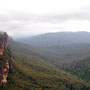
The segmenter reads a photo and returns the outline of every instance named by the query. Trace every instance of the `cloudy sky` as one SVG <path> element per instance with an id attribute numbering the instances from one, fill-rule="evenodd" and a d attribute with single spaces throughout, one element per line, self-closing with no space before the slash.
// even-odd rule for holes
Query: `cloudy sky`
<path id="1" fill-rule="evenodd" d="M 0 0 L 0 31 L 7 31 L 9 35 L 14 36 L 24 36 L 33 35 L 50 32 L 59 32 L 66 31 L 64 32 L 71 31 L 75 32 L 78 31 L 90 31 L 90 0 Z"/>

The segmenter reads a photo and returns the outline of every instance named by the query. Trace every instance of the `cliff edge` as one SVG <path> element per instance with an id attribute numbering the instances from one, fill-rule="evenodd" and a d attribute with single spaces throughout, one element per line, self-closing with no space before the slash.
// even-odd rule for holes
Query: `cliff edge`
<path id="1" fill-rule="evenodd" d="M 8 42 L 10 38 L 9 37 L 6 32 L 0 32 L 0 86 L 3 86 L 1 85 L 7 83 L 7 79 L 10 67 L 11 63 L 13 60 L 11 53 L 11 52 L 8 47 Z"/>

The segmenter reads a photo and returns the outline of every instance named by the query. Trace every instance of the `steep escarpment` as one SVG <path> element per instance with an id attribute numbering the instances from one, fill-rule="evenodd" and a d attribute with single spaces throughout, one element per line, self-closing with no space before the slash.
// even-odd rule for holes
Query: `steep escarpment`
<path id="1" fill-rule="evenodd" d="M 7 33 L 3 32 L 0 32 L 0 88 L 3 84 L 7 83 L 7 79 L 10 67 L 12 61 L 12 57 L 11 52 L 8 47 L 9 35 L 8 37 Z"/>

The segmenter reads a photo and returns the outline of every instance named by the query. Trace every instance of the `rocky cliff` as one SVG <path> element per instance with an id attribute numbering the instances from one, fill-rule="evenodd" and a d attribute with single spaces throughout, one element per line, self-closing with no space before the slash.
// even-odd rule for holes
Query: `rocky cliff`
<path id="1" fill-rule="evenodd" d="M 10 67 L 11 63 L 13 60 L 12 55 L 9 53 L 11 53 L 9 49 L 8 48 L 8 42 L 10 38 L 9 37 L 7 34 L 8 33 L 2 32 L 0 32 L 0 86 L 3 84 L 7 83 L 7 79 Z"/>

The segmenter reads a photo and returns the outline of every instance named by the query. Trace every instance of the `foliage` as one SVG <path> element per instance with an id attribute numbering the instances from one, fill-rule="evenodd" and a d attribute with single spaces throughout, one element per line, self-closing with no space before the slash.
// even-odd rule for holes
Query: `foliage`
<path id="1" fill-rule="evenodd" d="M 61 67 L 59 67 L 66 71 L 72 74 L 77 76 L 77 77 L 82 79 L 89 83 L 90 83 L 90 56 L 86 57 L 83 59 L 75 61 L 70 64 L 70 63 L 65 65 Z"/>
<path id="2" fill-rule="evenodd" d="M 52 65 L 47 63 L 44 59 L 47 59 L 45 58 L 36 52 L 32 50 L 34 49 L 30 49 L 30 52 L 29 49 L 25 49 L 25 47 L 23 48 L 22 45 L 20 47 L 15 44 L 15 48 L 13 45 L 12 48 L 13 55 L 15 59 L 15 60 L 11 68 L 12 68 L 12 72 L 13 73 L 9 74 L 8 78 L 8 82 L 5 86 L 4 84 L 3 89 L 5 90 L 8 86 L 8 90 L 35 90 L 33 89 L 38 88 L 38 90 L 89 90 L 90 88 L 89 84 L 86 83 L 74 76 L 56 68 L 56 67 Z M 25 50 L 23 52 L 22 48 Z M 20 46 L 20 43 L 19 44 Z"/>

